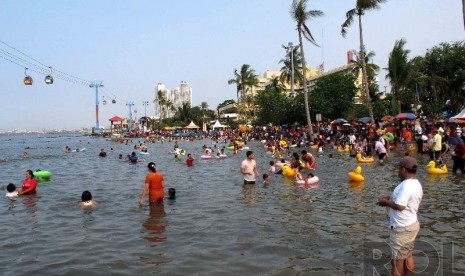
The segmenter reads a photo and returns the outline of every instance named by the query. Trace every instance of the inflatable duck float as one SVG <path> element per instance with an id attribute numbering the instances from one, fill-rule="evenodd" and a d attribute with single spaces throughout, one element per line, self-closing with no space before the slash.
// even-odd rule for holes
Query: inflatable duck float
<path id="1" fill-rule="evenodd" d="M 365 180 L 365 178 L 362 174 L 362 170 L 361 166 L 357 166 L 355 170 L 348 173 L 348 176 L 350 180 L 358 182 L 361 182 Z"/>
<path id="2" fill-rule="evenodd" d="M 290 178 L 294 178 L 298 171 L 298 169 L 294 169 L 292 168 L 288 165 L 284 165 L 281 167 L 282 173 L 283 175 Z"/>
<path id="3" fill-rule="evenodd" d="M 448 170 L 446 164 L 445 164 L 441 167 L 440 168 L 436 167 L 436 165 L 435 161 L 430 161 L 427 166 L 428 169 L 427 170 L 429 174 L 447 174 L 448 172 Z"/>
<path id="4" fill-rule="evenodd" d="M 338 145 L 337 150 L 340 152 L 349 152 L 350 150 L 350 146 L 348 145 L 343 146 L 345 147 L 339 146 Z"/>
<path id="5" fill-rule="evenodd" d="M 363 157 L 359 152 L 356 156 L 357 161 L 360 163 L 373 163 L 375 161 L 373 156 L 369 157 Z"/>

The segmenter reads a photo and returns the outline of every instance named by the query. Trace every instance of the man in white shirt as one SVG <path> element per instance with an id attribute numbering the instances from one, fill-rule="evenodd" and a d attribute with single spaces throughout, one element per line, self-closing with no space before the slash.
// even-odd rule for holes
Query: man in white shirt
<path id="1" fill-rule="evenodd" d="M 387 151 L 382 140 L 381 139 L 383 138 L 380 138 L 375 144 L 375 151 L 378 153 L 379 163 L 380 166 L 384 165 L 383 161 L 386 156 Z"/>
<path id="2" fill-rule="evenodd" d="M 414 272 L 414 266 L 413 251 L 415 239 L 419 231 L 420 227 L 417 216 L 418 209 L 422 199 L 423 193 L 421 184 L 416 178 L 417 162 L 414 158 L 407 156 L 402 158 L 399 164 L 399 171 L 398 175 L 402 182 L 395 188 L 392 196 L 381 196 L 378 200 L 378 205 L 382 206 L 386 206 L 390 208 L 390 222 L 389 226 L 390 230 L 390 245 L 392 253 L 392 275 L 403 275 Z"/>
<path id="3" fill-rule="evenodd" d="M 252 151 L 247 151 L 246 155 L 247 159 L 243 160 L 241 164 L 241 172 L 244 176 L 244 184 L 255 184 L 256 180 L 256 178 L 259 174 L 256 166 L 256 162 L 254 159 L 254 155 Z"/>

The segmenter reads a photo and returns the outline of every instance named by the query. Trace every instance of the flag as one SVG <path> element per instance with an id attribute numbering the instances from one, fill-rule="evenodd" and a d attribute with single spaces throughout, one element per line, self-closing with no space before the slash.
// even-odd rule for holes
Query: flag
<path id="1" fill-rule="evenodd" d="M 420 85 L 416 84 L 416 93 L 419 94 L 423 93 L 422 89 Z"/>
<path id="2" fill-rule="evenodd" d="M 320 73 L 323 73 L 324 71 L 324 62 L 321 64 L 320 64 L 318 68 L 319 68 Z"/>

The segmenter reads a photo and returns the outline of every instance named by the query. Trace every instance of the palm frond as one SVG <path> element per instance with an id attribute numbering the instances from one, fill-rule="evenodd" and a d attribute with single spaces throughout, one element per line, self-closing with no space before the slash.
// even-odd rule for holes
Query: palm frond
<path id="1" fill-rule="evenodd" d="M 303 28 L 302 33 L 305 38 L 310 42 L 315 45 L 315 46 L 320 47 L 316 42 L 309 29 L 305 24 L 303 24 Z"/>
<path id="2" fill-rule="evenodd" d="M 354 20 L 356 13 L 356 9 L 350 9 L 346 14 L 346 19 L 341 26 L 341 35 L 345 38 L 347 33 L 347 29 L 351 26 Z"/>

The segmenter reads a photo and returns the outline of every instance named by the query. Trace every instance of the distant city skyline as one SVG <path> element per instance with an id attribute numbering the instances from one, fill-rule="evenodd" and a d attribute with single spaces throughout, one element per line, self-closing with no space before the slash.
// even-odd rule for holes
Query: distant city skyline
<path id="1" fill-rule="evenodd" d="M 267 71 L 279 71 L 282 65 L 278 62 L 287 55 L 282 46 L 291 42 L 298 46 L 298 37 L 295 24 L 289 14 L 291 0 L 252 0 L 218 1 L 214 0 L 184 1 L 121 0 L 81 1 L 58 1 L 52 0 L 32 1 L 0 1 L 0 41 L 11 46 L 0 43 L 0 100 L 2 104 L 0 130 L 19 129 L 71 129 L 90 128 L 95 125 L 95 89 L 88 87 L 90 81 L 103 81 L 98 97 L 101 126 L 108 127 L 112 116 L 129 117 L 128 102 L 134 102 L 133 110 L 140 118 L 146 108 L 148 116 L 154 116 L 154 85 L 162 81 L 168 88 L 177 86 L 180 80 L 187 80 L 194 89 L 193 107 L 205 101 L 213 109 L 225 100 L 236 99 L 236 87 L 227 83 L 234 76 L 233 71 L 248 63 L 259 76 Z M 376 52 L 373 62 L 386 69 L 389 55 L 396 40 L 403 38 L 407 41 L 405 48 L 411 51 L 409 58 L 425 54 L 427 50 L 444 42 L 460 41 L 464 39 L 462 8 L 459 0 L 443 0 L 440 5 L 434 0 L 388 0 L 377 10 L 368 12 L 362 17 L 366 50 Z M 326 71 L 346 64 L 346 51 L 360 48 L 357 23 L 348 29 L 347 39 L 341 36 L 341 28 L 346 12 L 354 7 L 356 0 L 308 1 L 308 10 L 322 10 L 326 15 L 307 23 L 320 48 L 304 42 L 306 61 L 314 69 L 323 63 Z M 379 73 L 379 86 L 390 88 L 382 68 Z M 33 85 L 24 85 L 25 72 L 33 78 Z M 45 84 L 44 77 L 50 73 L 54 79 L 53 84 Z"/>
<path id="2" fill-rule="evenodd" d="M 159 102 L 158 95 L 158 91 L 162 91 L 164 97 L 171 102 L 176 110 L 181 107 L 183 103 L 189 103 L 192 107 L 192 101 L 193 95 L 192 88 L 187 81 L 182 80 L 179 85 L 171 89 L 166 88 L 166 87 L 163 83 L 159 83 L 155 86 L 154 101 L 153 99 L 154 107 L 154 115 L 153 117 L 157 118 L 161 118 L 161 108 Z M 167 110 L 167 114 L 166 117 L 170 117 L 174 116 L 175 112 L 171 110 Z"/>

